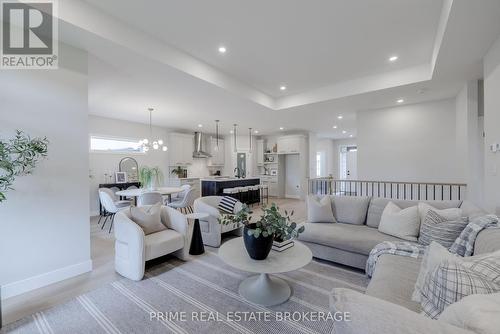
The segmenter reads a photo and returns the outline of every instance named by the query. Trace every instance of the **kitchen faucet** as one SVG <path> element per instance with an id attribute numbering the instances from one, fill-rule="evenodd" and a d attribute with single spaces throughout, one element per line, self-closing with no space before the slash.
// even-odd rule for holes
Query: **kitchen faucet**
<path id="1" fill-rule="evenodd" d="M 239 178 L 241 177 L 240 173 L 241 175 L 241 169 L 238 167 L 237 167 L 234 169 L 235 177 Z"/>

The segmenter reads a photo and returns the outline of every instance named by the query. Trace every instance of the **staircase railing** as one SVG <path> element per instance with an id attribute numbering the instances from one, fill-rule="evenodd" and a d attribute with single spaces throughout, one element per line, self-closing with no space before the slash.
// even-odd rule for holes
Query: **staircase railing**
<path id="1" fill-rule="evenodd" d="M 308 180 L 308 193 L 320 195 L 357 196 L 365 196 L 378 197 L 407 200 L 462 200 L 465 198 L 467 185 L 462 183 L 440 183 L 418 182 L 380 181 L 356 180 L 343 180 L 327 178 L 316 178 Z"/>

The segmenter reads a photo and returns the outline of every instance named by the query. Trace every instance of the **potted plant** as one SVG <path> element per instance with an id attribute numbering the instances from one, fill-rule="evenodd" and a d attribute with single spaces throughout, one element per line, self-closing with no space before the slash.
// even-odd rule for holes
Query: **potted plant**
<path id="1" fill-rule="evenodd" d="M 159 184 L 163 183 L 163 174 L 161 170 L 158 166 L 154 167 L 142 166 L 139 171 L 139 180 L 143 188 L 147 188 L 150 190 L 155 190 L 158 186 Z"/>
<path id="2" fill-rule="evenodd" d="M 285 238 L 289 239 L 295 237 L 304 231 L 304 227 L 297 228 L 297 224 L 291 221 L 291 216 L 286 213 L 283 217 L 275 203 L 268 207 L 263 207 L 263 213 L 258 221 L 254 223 L 251 221 L 250 210 L 245 204 L 240 211 L 233 215 L 222 215 L 218 223 L 225 224 L 241 223 L 244 227 L 243 237 L 246 250 L 251 258 L 257 260 L 263 260 L 267 257 L 273 246 L 273 241 L 277 236 L 280 240 Z"/>
<path id="3" fill-rule="evenodd" d="M 187 176 L 186 174 L 186 170 L 184 169 L 180 166 L 177 167 L 171 171 L 171 174 L 173 174 L 177 176 L 178 178 L 182 178 Z"/>

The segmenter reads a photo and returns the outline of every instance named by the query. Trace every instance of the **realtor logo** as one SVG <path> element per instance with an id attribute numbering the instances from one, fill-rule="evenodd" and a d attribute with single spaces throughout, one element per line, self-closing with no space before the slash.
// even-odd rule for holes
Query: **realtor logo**
<path id="1" fill-rule="evenodd" d="M 54 15 L 55 13 L 56 5 L 54 0 L 48 0 L 42 1 L 34 0 L 23 2 L 8 0 L 1 0 L 1 7 L 2 28 L 1 39 L 1 59 L 0 68 L 5 69 L 58 69 L 58 57 L 57 20 Z"/>

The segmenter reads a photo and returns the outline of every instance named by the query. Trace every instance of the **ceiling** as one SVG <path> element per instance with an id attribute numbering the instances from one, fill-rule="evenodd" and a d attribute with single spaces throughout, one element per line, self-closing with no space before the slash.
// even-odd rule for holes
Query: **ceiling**
<path id="1" fill-rule="evenodd" d="M 366 0 L 304 1 L 292 0 L 256 1 L 217 0 L 209 1 L 148 1 L 146 6 L 141 2 L 110 0 L 73 0 L 60 3 L 60 37 L 67 43 L 89 51 L 89 112 L 94 115 L 147 123 L 147 106 L 155 106 L 154 124 L 193 132 L 202 123 L 204 131 L 211 130 L 215 119 L 220 119 L 226 134 L 233 123 L 260 130 L 260 134 L 293 131 L 310 131 L 327 138 L 344 138 L 356 134 L 356 115 L 358 111 L 395 106 L 397 99 L 404 98 L 404 104 L 454 97 L 466 81 L 482 77 L 482 57 L 500 33 L 500 0 L 471 1 L 465 0 Z M 216 49 L 221 45 L 228 47 L 226 54 L 220 54 Z M 387 58 L 396 54 L 400 59 L 391 63 Z M 279 85 L 287 85 L 286 91 L 279 91 Z"/>
<path id="2" fill-rule="evenodd" d="M 373 1 L 360 0 L 314 1 L 292 0 L 269 1 L 217 0 L 206 1 L 190 0 L 155 0 L 146 2 L 115 0 L 86 0 L 91 4 L 166 43 L 187 53 L 273 97 L 298 93 L 356 78 L 428 63 L 432 52 L 442 6 L 442 0 L 395 0 Z M 391 63 L 387 60 L 392 54 L 400 57 L 399 62 Z M 228 49 L 223 55 L 217 51 L 221 44 Z M 278 88 L 286 84 L 287 90 L 283 92 Z"/>

